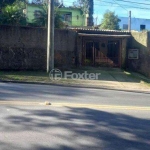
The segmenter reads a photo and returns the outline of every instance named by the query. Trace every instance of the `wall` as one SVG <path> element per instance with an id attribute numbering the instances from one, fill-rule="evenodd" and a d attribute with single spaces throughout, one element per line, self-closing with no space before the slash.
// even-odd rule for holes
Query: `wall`
<path id="1" fill-rule="evenodd" d="M 139 72 L 149 77 L 150 77 L 150 66 L 149 68 L 150 62 L 150 32 L 146 32 L 146 31 L 144 32 L 132 32 L 132 37 L 129 43 L 128 49 L 131 48 L 139 49 L 139 59 L 136 60 L 132 59 L 134 60 L 129 60 L 128 58 L 127 62 L 127 67 L 132 70 L 135 71 Z"/>
<path id="2" fill-rule="evenodd" d="M 145 19 L 135 18 L 131 18 L 131 30 L 141 31 L 140 30 L 140 25 L 146 25 L 146 30 L 150 30 L 150 19 Z M 120 17 L 118 18 L 122 21 L 119 23 L 120 29 L 123 29 L 123 24 L 128 24 L 128 17 Z"/>
<path id="3" fill-rule="evenodd" d="M 47 54 L 46 50 L 47 36 L 46 29 L 44 28 L 19 27 L 5 26 L 0 26 L 0 69 L 3 70 L 46 70 L 46 66 Z M 67 30 L 55 30 L 55 66 L 64 67 L 68 67 L 74 65 L 73 59 L 75 56 L 75 42 L 76 32 L 71 31 Z"/>
<path id="4" fill-rule="evenodd" d="M 121 61 L 120 59 L 121 63 L 121 68 L 125 68 L 126 67 L 126 63 L 127 49 L 127 45 L 128 39 L 124 38 L 126 39 L 119 40 L 121 41 Z"/>
<path id="5" fill-rule="evenodd" d="M 64 30 L 59 29 L 55 30 L 55 64 L 56 68 L 57 66 L 59 67 L 63 67 L 67 68 L 75 65 L 75 57 L 76 53 L 75 55 L 76 47 L 76 32 L 68 30 Z"/>

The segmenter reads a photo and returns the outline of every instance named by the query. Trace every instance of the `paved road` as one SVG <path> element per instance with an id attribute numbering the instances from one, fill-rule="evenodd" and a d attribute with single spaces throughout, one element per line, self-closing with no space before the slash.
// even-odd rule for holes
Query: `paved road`
<path id="1" fill-rule="evenodd" d="M 80 88 L 73 88 L 54 86 L 36 85 L 16 84 L 0 83 L 0 150 L 58 150 L 125 150 L 149 150 L 150 146 L 150 95 L 148 94 L 106 90 L 100 90 Z M 22 105 L 25 102 L 38 102 L 27 106 L 16 105 L 15 101 L 21 101 Z M 49 106 L 37 104 L 44 102 L 49 101 L 54 105 Z M 62 107 L 61 105 L 56 105 L 58 103 L 60 104 L 66 103 L 71 104 L 66 107 Z M 3 105 L 3 101 L 9 102 L 12 105 Z M 108 104 L 110 107 L 99 107 Z M 78 107 L 74 106 L 74 103 L 76 103 Z M 91 104 L 91 108 L 86 106 L 90 106 L 87 104 Z M 144 108 L 146 109 L 139 109 L 139 107 Z M 80 107 L 79 104 L 83 107 Z M 100 106 L 96 107 L 96 105 Z"/>
<path id="2" fill-rule="evenodd" d="M 22 101 L 39 102 L 43 102 L 48 101 L 52 103 L 57 102 L 62 102 L 60 103 L 67 102 L 72 103 L 93 104 L 108 105 L 139 106 L 150 106 L 150 94 L 138 93 L 131 92 L 117 91 L 112 90 L 94 89 L 79 88 L 63 87 L 58 86 L 40 85 L 17 84 L 9 83 L 0 83 L 0 101 Z"/>

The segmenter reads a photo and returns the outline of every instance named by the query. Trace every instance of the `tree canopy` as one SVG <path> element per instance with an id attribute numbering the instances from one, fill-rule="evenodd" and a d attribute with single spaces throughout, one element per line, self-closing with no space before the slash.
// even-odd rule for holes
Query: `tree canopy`
<path id="1" fill-rule="evenodd" d="M 115 15 L 115 12 L 108 11 L 104 14 L 100 28 L 103 29 L 115 30 L 119 30 L 119 23 L 121 20 L 117 17 L 119 16 Z"/>
<path id="2" fill-rule="evenodd" d="M 94 8 L 94 4 L 93 0 L 78 0 L 74 2 L 73 1 L 73 6 L 76 7 L 81 8 L 85 16 L 87 13 L 89 15 L 88 20 L 88 25 L 91 26 L 93 25 L 93 16 Z"/>
<path id="3" fill-rule="evenodd" d="M 4 6 L 13 4 L 13 3 L 17 1 L 15 0 L 0 0 L 0 8 L 4 7 Z M 28 2 L 28 0 L 17 0 L 20 2 Z"/>
<path id="4" fill-rule="evenodd" d="M 82 9 L 84 13 L 85 14 L 89 14 L 93 15 L 93 0 L 76 0 L 78 1 L 74 1 L 73 4 L 74 7 L 78 7 Z"/>
<path id="5" fill-rule="evenodd" d="M 47 4 L 48 0 L 32 0 L 31 3 L 36 4 Z M 55 6 L 59 6 L 60 5 L 59 0 L 54 0 L 54 2 Z"/>
<path id="6" fill-rule="evenodd" d="M 15 2 L 8 4 L 5 6 L 1 8 L 0 20 L 0 24 L 15 25 L 25 25 L 26 23 L 26 19 L 24 13 L 23 15 L 23 10 L 25 7 L 25 3 L 22 1 L 16 0 Z"/>
<path id="7" fill-rule="evenodd" d="M 4 2 L 3 5 L 1 5 L 0 9 L 1 13 L 0 14 L 0 25 L 27 25 L 27 20 L 26 16 L 23 12 L 23 9 L 27 8 L 25 4 L 29 1 L 27 0 L 2 0 L 0 3 L 1 4 Z M 31 2 L 35 2 L 35 4 L 40 5 L 36 2 L 40 2 L 41 7 L 43 7 L 43 11 L 39 11 L 34 13 L 34 17 L 32 26 L 42 26 L 46 27 L 47 25 L 48 12 L 47 11 L 47 3 L 46 5 L 47 0 L 34 0 Z M 61 17 L 59 13 L 55 9 L 55 28 L 63 28 L 64 26 L 63 22 L 61 21 Z M 57 2 L 57 5 L 55 5 L 57 8 L 58 2 L 57 0 L 54 1 Z"/>

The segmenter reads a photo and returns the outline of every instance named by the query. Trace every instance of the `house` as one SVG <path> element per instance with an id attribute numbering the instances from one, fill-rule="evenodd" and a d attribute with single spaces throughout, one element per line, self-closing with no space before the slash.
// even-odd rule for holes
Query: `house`
<path id="1" fill-rule="evenodd" d="M 67 26 L 81 27 L 86 25 L 85 16 L 83 13 L 83 12 L 80 8 L 64 7 L 58 8 L 60 7 L 56 8 L 56 10 L 60 16 L 60 18 L 64 23 Z M 40 5 L 32 4 L 27 4 L 26 7 L 26 15 L 28 24 L 33 24 L 33 20 L 39 15 L 40 15 L 40 11 L 43 12 L 44 12 L 46 8 L 43 6 L 39 4 Z"/>
<path id="2" fill-rule="evenodd" d="M 88 29 L 79 28 L 75 29 L 71 29 L 77 32 L 77 50 L 76 54 L 77 62 L 78 65 L 87 66 L 96 66 L 115 67 L 124 67 L 125 65 L 127 48 L 127 44 L 128 38 L 130 38 L 131 37 L 130 32 L 127 31 L 127 32 L 111 30 L 106 30 Z"/>
<path id="3" fill-rule="evenodd" d="M 66 25 L 70 26 L 81 27 L 86 25 L 85 19 L 86 17 L 83 12 L 80 8 L 66 7 L 61 7 L 63 8 L 58 8 L 58 11 L 60 15 L 62 20 Z"/>
<path id="4" fill-rule="evenodd" d="M 135 18 L 131 18 L 131 30 L 139 31 L 146 30 L 150 30 L 150 19 Z M 118 24 L 120 25 L 120 29 L 124 30 L 128 30 L 128 22 L 129 18 L 127 17 L 120 17 L 118 18 L 122 21 Z"/>
<path id="5" fill-rule="evenodd" d="M 64 29 L 55 29 L 55 40 L 54 44 L 55 52 L 55 68 L 68 68 L 78 66 L 92 66 L 103 67 L 101 66 L 110 67 L 119 67 L 128 68 L 132 70 L 137 71 L 150 77 L 150 71 L 149 67 L 150 61 L 150 32 L 146 31 L 142 32 L 134 32 L 122 31 L 104 30 L 88 29 L 80 28 L 68 28 Z M 0 38 L 0 52 L 1 50 L 0 69 L 3 70 L 46 70 L 47 50 L 46 52 L 47 38 L 47 28 L 37 28 L 18 26 L 10 26 L 0 25 L 0 34 L 2 38 Z"/>

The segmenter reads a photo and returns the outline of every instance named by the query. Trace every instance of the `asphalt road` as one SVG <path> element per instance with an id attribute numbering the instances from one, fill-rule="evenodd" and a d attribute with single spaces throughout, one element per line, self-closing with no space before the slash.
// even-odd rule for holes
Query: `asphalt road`
<path id="1" fill-rule="evenodd" d="M 108 105 L 137 106 L 150 106 L 150 94 L 129 92 L 110 90 L 99 89 L 79 88 L 63 87 L 59 86 L 41 85 L 24 84 L 4 83 L 0 83 L 0 101 L 22 101 L 39 102 L 43 102 L 48 101 L 52 103 L 58 102 L 61 103 L 67 102 L 71 103 L 90 104 Z"/>
<path id="2" fill-rule="evenodd" d="M 75 88 L 54 86 L 42 85 L 36 85 L 4 83 L 0 83 L 0 150 L 13 150 L 11 149 L 20 150 L 150 150 L 150 94 L 127 92 L 97 89 Z M 46 101 L 52 102 L 52 106 L 40 105 Z M 31 102 L 25 105 L 24 102 Z M 60 104 L 66 104 L 65 107 Z"/>

